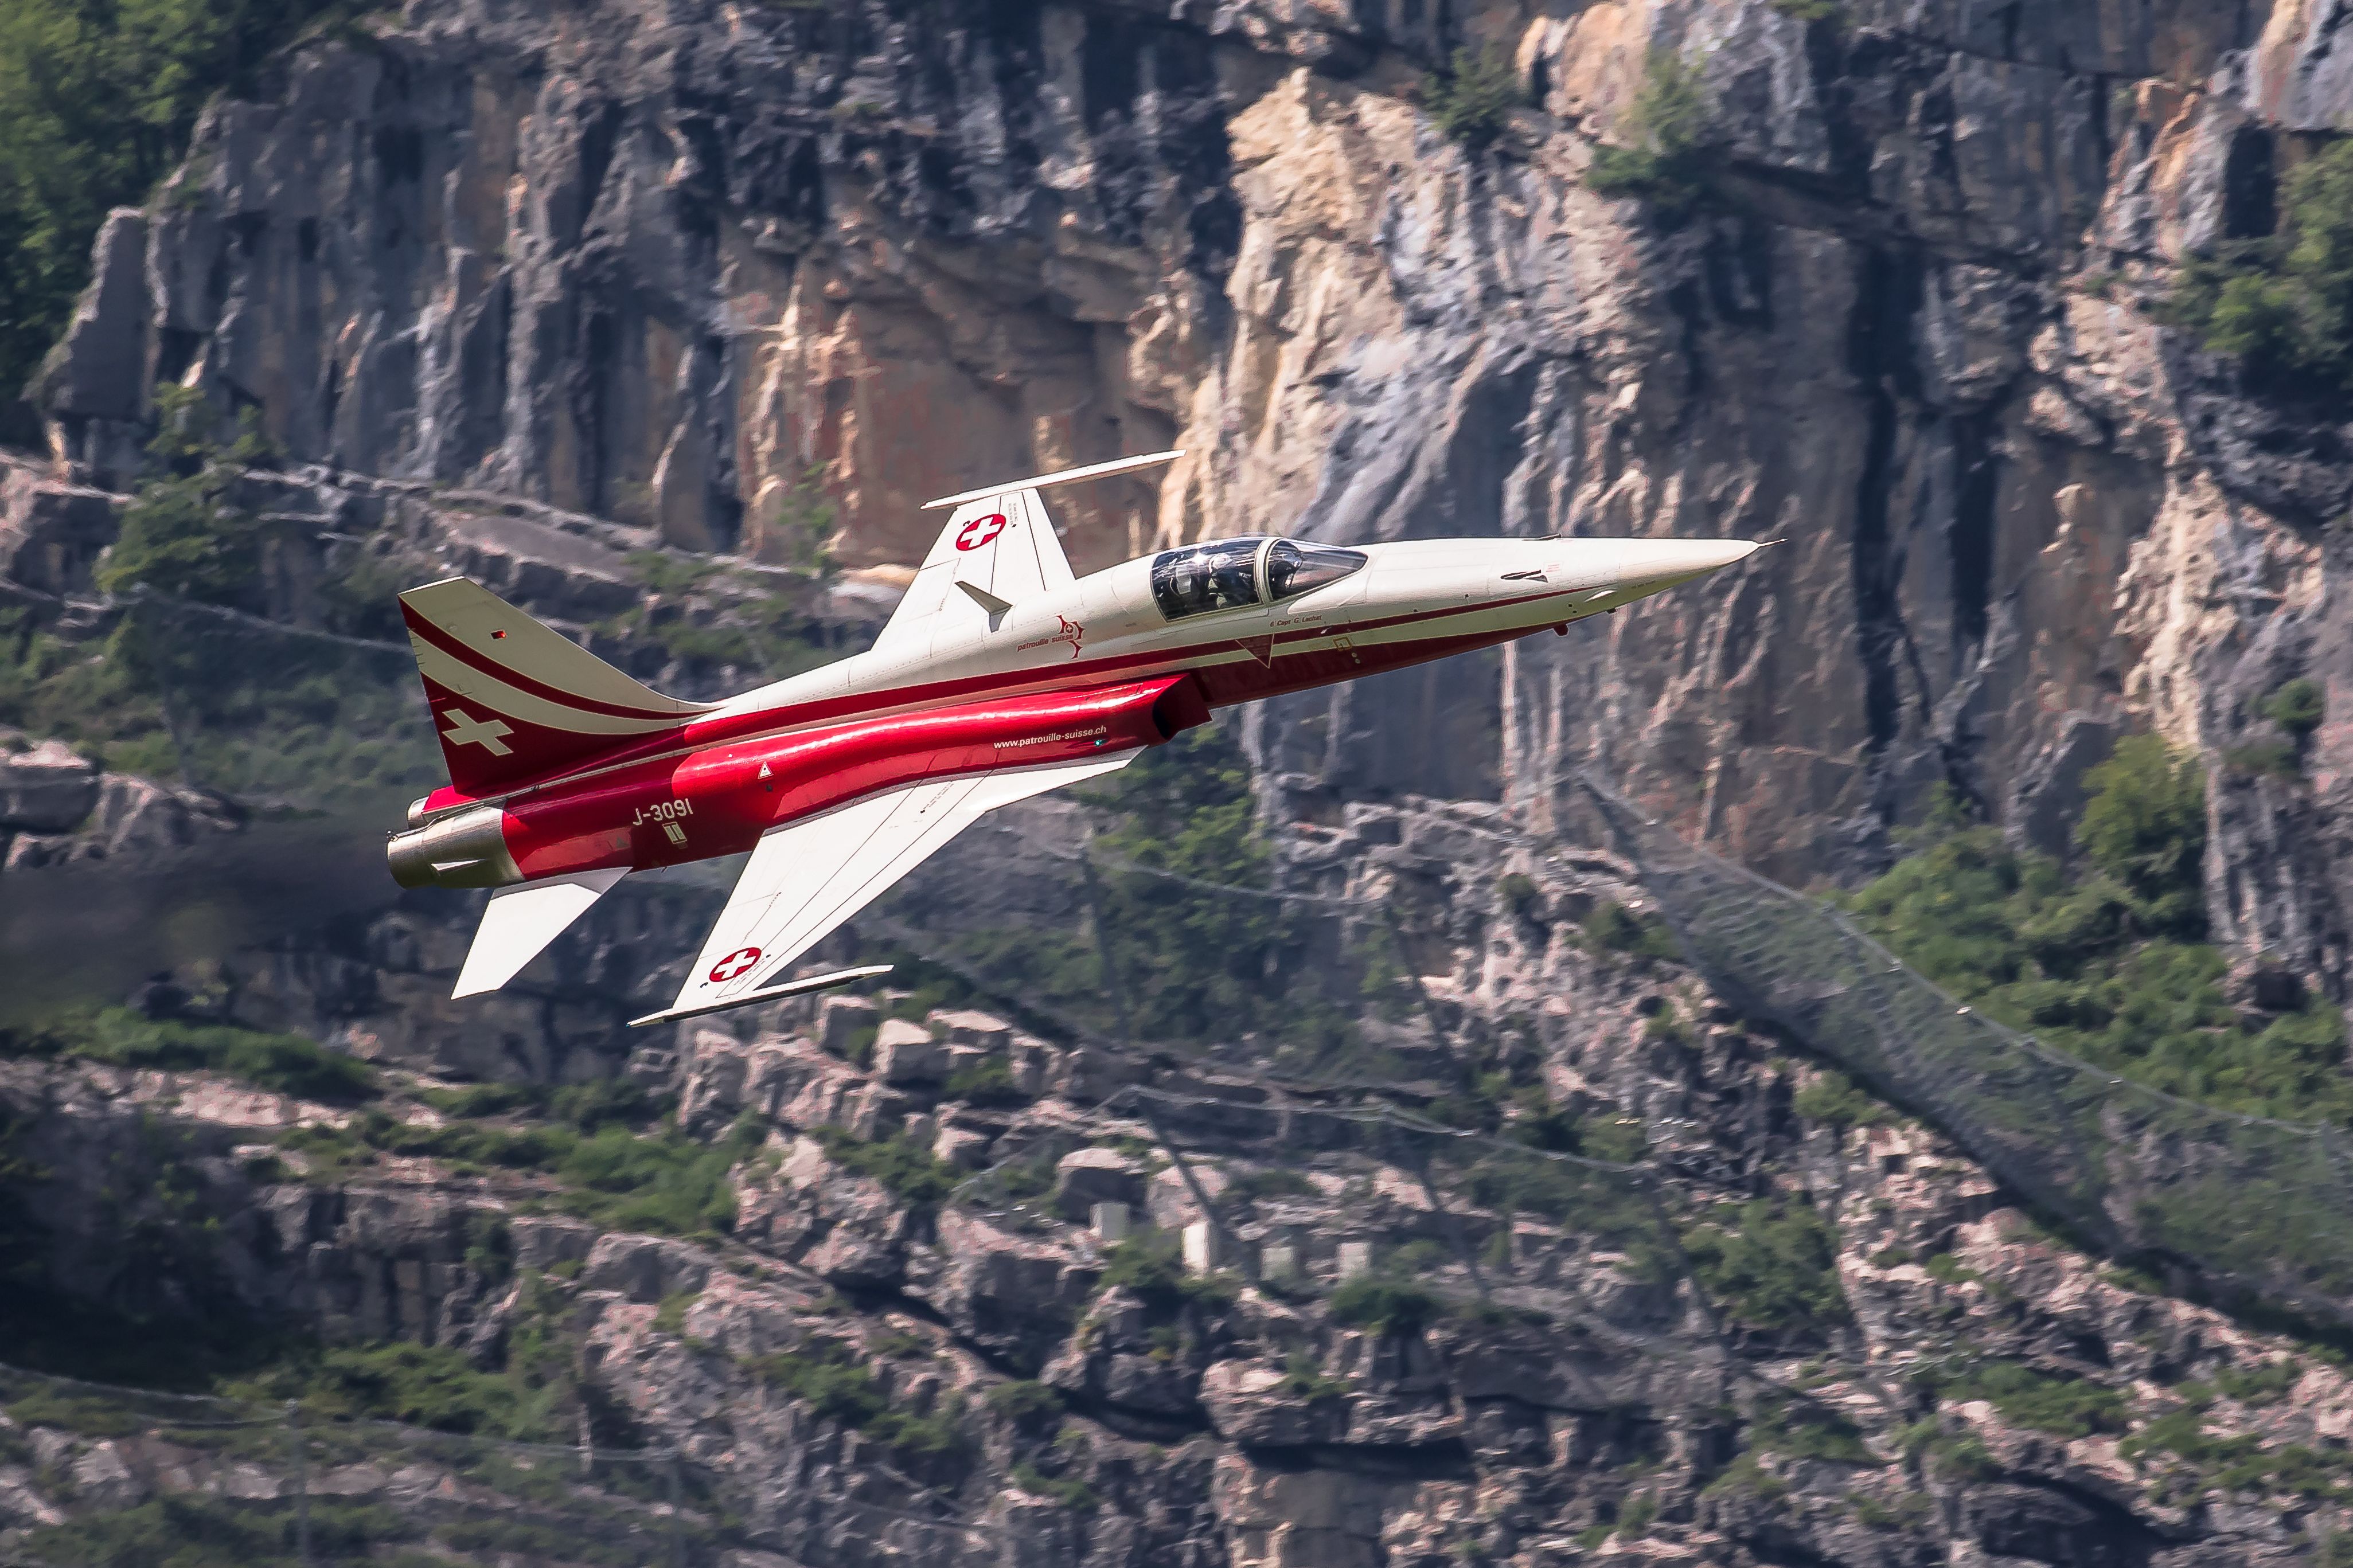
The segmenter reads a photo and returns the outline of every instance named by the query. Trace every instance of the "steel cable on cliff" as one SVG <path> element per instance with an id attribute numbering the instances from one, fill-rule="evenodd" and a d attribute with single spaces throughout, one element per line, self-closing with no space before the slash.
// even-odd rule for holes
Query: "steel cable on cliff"
<path id="1" fill-rule="evenodd" d="M 2125 1256 L 2184 1264 L 2226 1292 L 2353 1324 L 2353 1208 L 2330 1129 L 2199 1104 L 2073 1057 L 1959 1002 L 1854 926 L 1844 914 L 1684 840 L 1588 774 L 1577 778 L 1649 891 L 1691 964 L 1716 989 L 1946 1131 L 2006 1184 L 2078 1232 Z M 1751 941 L 1761 925 L 1785 940 Z"/>

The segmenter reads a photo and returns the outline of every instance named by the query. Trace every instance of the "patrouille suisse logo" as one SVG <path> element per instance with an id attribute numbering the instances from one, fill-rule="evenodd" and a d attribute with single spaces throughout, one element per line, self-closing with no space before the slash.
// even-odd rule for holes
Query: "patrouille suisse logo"
<path id="1" fill-rule="evenodd" d="M 1066 643 L 1070 646 L 1073 659 L 1080 656 L 1084 630 L 1082 624 L 1072 622 L 1058 614 L 1059 629 L 1055 634 L 1018 645 L 1019 650 L 1026 651 L 1059 643 Z"/>

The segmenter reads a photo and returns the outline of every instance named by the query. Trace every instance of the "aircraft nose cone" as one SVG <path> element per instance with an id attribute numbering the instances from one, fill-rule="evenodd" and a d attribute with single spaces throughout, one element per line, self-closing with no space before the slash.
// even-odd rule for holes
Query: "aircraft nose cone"
<path id="1" fill-rule="evenodd" d="M 1607 568 L 1609 579 L 1619 591 L 1644 595 L 1662 591 L 1746 560 L 1762 547 L 1756 541 L 1712 540 L 1628 540 L 1620 542 Z"/>
<path id="2" fill-rule="evenodd" d="M 1628 563 L 1635 573 L 1646 578 L 1691 576 L 1718 570 L 1747 559 L 1761 547 L 1757 542 L 1745 540 L 1678 540 L 1645 542 L 1634 551 L 1635 559 Z"/>

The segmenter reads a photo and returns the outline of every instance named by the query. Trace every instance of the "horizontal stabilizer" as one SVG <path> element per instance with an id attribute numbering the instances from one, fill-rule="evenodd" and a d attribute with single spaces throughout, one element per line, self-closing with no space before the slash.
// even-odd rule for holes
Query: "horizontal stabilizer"
<path id="1" fill-rule="evenodd" d="M 511 886 L 493 892 L 452 994 L 453 999 L 499 990 L 626 875 L 625 868 L 610 868 Z"/>
<path id="2" fill-rule="evenodd" d="M 1132 457 L 1030 478 L 1008 481 L 928 501 L 919 510 L 938 510 L 991 498 L 1010 491 L 1042 489 L 1131 471 L 1172 461 L 1184 455 L 1181 448 Z"/>
<path id="3" fill-rule="evenodd" d="M 795 980 L 747 993 L 727 1000 L 690 1006 L 674 1007 L 630 1020 L 629 1026 L 637 1027 L 701 1016 L 786 997 L 829 988 L 891 973 L 893 965 L 876 963 Z"/>

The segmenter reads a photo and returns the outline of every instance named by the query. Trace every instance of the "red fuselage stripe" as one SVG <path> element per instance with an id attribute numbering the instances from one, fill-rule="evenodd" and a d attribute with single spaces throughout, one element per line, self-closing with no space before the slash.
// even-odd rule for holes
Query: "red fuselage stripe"
<path id="1" fill-rule="evenodd" d="M 907 708 L 946 704 L 979 694 L 1010 697 L 1025 694 L 1020 688 L 1037 683 L 1045 692 L 1095 683 L 1151 666 L 1173 666 L 1168 673 L 1183 673 L 1187 661 L 1239 648 L 1238 639 L 1230 635 L 1208 642 L 1029 670 L 994 672 L 882 690 L 860 692 L 717 719 L 687 721 L 681 729 L 648 735 L 605 755 L 592 769 L 567 769 L 540 780 L 522 781 L 497 795 L 475 797 L 445 788 L 427 797 L 435 812 L 480 799 L 511 798 L 562 784 L 578 782 L 611 770 L 723 744 L 763 739 L 814 725 L 884 716 Z M 1294 645 L 1339 637 L 1355 638 L 1368 631 L 1515 607 L 1576 590 L 1561 590 L 1504 600 L 1473 602 L 1354 623 L 1345 621 L 1272 634 L 1275 643 Z M 1362 648 L 1364 672 L 1410 659 L 1398 658 L 1411 649 Z M 1474 641 L 1507 640 L 1536 628 L 1511 628 L 1497 632 L 1471 634 Z M 1297 658 L 1275 648 L 1270 659 Z M 1432 638 L 1433 643 L 1458 645 L 1460 638 Z"/>

